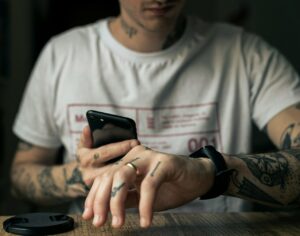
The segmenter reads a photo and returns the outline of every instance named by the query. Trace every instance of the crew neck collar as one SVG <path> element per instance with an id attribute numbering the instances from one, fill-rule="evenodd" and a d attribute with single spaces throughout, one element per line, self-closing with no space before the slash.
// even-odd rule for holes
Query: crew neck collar
<path id="1" fill-rule="evenodd" d="M 109 28 L 109 22 L 115 18 L 108 18 L 102 21 L 99 28 L 101 37 L 103 41 L 113 52 L 118 54 L 123 57 L 130 60 L 144 61 L 156 59 L 157 60 L 162 60 L 169 59 L 175 56 L 176 53 L 179 53 L 180 48 L 184 46 L 188 38 L 188 36 L 191 32 L 191 21 L 190 17 L 187 17 L 186 27 L 183 34 L 180 39 L 168 48 L 160 51 L 147 53 L 138 52 L 130 49 L 126 47 L 117 40 L 112 34 Z"/>

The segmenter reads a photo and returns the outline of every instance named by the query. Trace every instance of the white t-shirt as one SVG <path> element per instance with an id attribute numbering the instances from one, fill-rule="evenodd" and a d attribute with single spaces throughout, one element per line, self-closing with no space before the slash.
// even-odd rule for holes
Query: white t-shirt
<path id="1" fill-rule="evenodd" d="M 300 79 L 288 62 L 273 48 L 256 36 L 245 33 L 242 29 L 224 24 L 208 24 L 194 17 L 189 17 L 187 27 L 182 38 L 168 49 L 153 53 L 138 53 L 124 47 L 110 33 L 107 19 L 82 27 L 75 28 L 51 39 L 42 52 L 29 81 L 13 130 L 18 137 L 33 144 L 54 149 L 62 145 L 66 148 L 65 162 L 74 160 L 76 148 L 83 126 L 87 124 L 85 114 L 87 110 L 92 109 L 130 117 L 136 121 L 139 140 L 146 146 L 164 152 L 187 155 L 204 145 L 212 144 L 221 152 L 234 154 L 251 152 L 251 120 L 255 122 L 259 128 L 263 128 L 273 116 L 285 108 L 300 101 Z M 194 202 L 192 208 L 197 211 L 231 211 L 246 210 L 248 206 L 242 200 L 226 197 L 220 197 L 212 200 Z M 190 210 L 192 205 L 187 205 L 185 209 Z"/>

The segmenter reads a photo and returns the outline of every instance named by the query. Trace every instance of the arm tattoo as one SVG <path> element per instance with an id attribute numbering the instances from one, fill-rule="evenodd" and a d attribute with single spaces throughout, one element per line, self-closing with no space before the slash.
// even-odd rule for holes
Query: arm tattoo
<path id="1" fill-rule="evenodd" d="M 36 187 L 33 181 L 32 180 L 31 176 L 28 172 L 25 177 L 25 185 L 26 183 L 25 189 L 26 195 L 28 199 L 34 199 L 34 197 L 36 193 Z"/>
<path id="2" fill-rule="evenodd" d="M 65 192 L 69 191 L 68 190 L 67 177 L 67 172 L 66 168 L 63 168 L 63 172 L 65 187 Z"/>
<path id="3" fill-rule="evenodd" d="M 52 173 L 52 168 L 50 167 L 45 167 L 37 176 L 39 184 L 40 184 L 41 191 L 44 196 L 50 197 L 54 197 L 56 196 L 59 189 L 55 183 Z"/>
<path id="4" fill-rule="evenodd" d="M 292 156 L 298 160 L 300 161 L 300 148 L 296 148 L 294 149 L 284 150 L 284 154 L 285 153 Z"/>
<path id="5" fill-rule="evenodd" d="M 120 18 L 120 20 L 121 26 L 125 33 L 126 34 L 130 37 L 128 38 L 132 38 L 135 34 L 136 35 L 138 31 L 137 30 L 137 29 L 133 27 L 128 25 L 126 21 L 122 18 Z"/>
<path id="6" fill-rule="evenodd" d="M 292 131 L 294 128 L 295 124 L 292 124 L 287 127 L 289 128 L 287 128 L 282 136 L 281 141 L 281 145 L 283 149 L 290 149 L 292 145 L 292 141 L 291 136 Z"/>
<path id="7" fill-rule="evenodd" d="M 153 170 L 150 175 L 153 177 L 154 176 L 156 171 L 161 163 L 160 160 L 156 165 L 154 169 Z"/>
<path id="8" fill-rule="evenodd" d="M 260 201 L 278 205 L 282 205 L 282 204 L 260 189 L 251 182 L 246 178 L 243 178 L 242 182 L 240 183 L 238 183 L 236 176 L 237 176 L 237 172 L 234 172 L 236 173 L 231 176 L 233 184 L 240 190 L 236 193 L 240 196 L 243 196 L 250 199 L 256 199 Z"/>
<path id="9" fill-rule="evenodd" d="M 118 192 L 125 186 L 125 183 L 121 183 L 119 186 L 113 187 L 112 191 L 111 192 L 111 198 L 115 197 Z"/>
<path id="10" fill-rule="evenodd" d="M 72 176 L 68 179 L 66 180 L 66 184 L 68 185 L 79 184 L 83 187 L 85 191 L 89 191 L 90 190 L 89 186 L 86 185 L 83 179 L 82 174 L 78 167 L 75 167 L 72 173 Z"/>
<path id="11" fill-rule="evenodd" d="M 17 150 L 20 151 L 28 151 L 32 149 L 33 147 L 34 146 L 30 143 L 26 142 L 22 140 L 20 140 L 18 144 Z"/>
<path id="12" fill-rule="evenodd" d="M 21 167 L 21 168 L 16 169 L 18 170 L 14 169 L 12 170 L 12 172 L 13 170 L 12 175 L 14 179 L 14 181 L 15 179 L 18 183 L 19 181 L 24 173 L 25 173 L 25 169 L 26 171 L 25 167 Z"/>
<path id="13" fill-rule="evenodd" d="M 296 134 L 294 134 L 294 132 L 295 128 L 299 128 L 300 127 L 300 123 L 293 123 L 288 126 L 284 132 L 281 138 L 281 143 L 282 149 L 289 149 L 293 147 L 300 147 L 300 133 Z"/>
<path id="14" fill-rule="evenodd" d="M 295 147 L 300 147 L 300 131 L 296 136 L 293 141 Z"/>
<path id="15" fill-rule="evenodd" d="M 288 162 L 285 156 L 280 153 L 273 153 L 271 154 L 260 154 L 255 156 L 249 155 L 243 155 L 239 156 L 247 165 L 253 175 L 263 184 L 271 187 L 275 186 L 280 185 L 281 189 L 286 188 L 285 177 L 290 171 L 288 166 Z"/>

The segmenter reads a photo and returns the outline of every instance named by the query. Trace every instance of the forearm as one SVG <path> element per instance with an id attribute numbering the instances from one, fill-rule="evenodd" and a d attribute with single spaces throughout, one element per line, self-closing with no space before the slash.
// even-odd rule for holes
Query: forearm
<path id="1" fill-rule="evenodd" d="M 81 196 L 85 196 L 87 193 L 87 187 L 83 180 L 81 171 L 76 162 L 73 162 L 68 164 L 57 166 L 48 166 L 30 163 L 31 164 L 25 163 L 13 165 L 11 177 L 13 185 L 13 191 L 16 196 L 33 202 L 45 205 L 60 203 Z"/>
<path id="2" fill-rule="evenodd" d="M 290 150 L 286 150 L 274 153 L 247 155 L 225 156 L 225 158 L 228 168 L 233 169 L 234 171 L 231 177 L 230 185 L 226 194 L 258 202 L 264 204 L 275 206 L 300 206 L 300 149 L 292 149 Z"/>

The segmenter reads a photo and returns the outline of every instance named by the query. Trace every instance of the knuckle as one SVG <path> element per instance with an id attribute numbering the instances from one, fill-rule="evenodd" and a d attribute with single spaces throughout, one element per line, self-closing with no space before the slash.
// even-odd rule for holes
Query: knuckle
<path id="1" fill-rule="evenodd" d="M 126 179 L 126 172 L 125 168 L 120 168 L 120 169 L 116 171 L 114 177 L 121 180 Z"/>
<path id="2" fill-rule="evenodd" d="M 93 207 L 95 213 L 101 214 L 103 211 L 103 207 L 104 209 L 105 204 L 102 200 L 97 198 L 97 199 L 94 200 Z"/>
<path id="3" fill-rule="evenodd" d="M 89 158 L 83 158 L 81 155 L 79 158 L 81 165 L 81 166 L 85 167 L 89 166 L 90 162 Z"/>
<path id="4" fill-rule="evenodd" d="M 94 201 L 94 206 L 95 208 L 99 208 L 102 204 L 103 201 L 101 197 L 100 198 L 99 196 L 95 198 Z"/>
<path id="5" fill-rule="evenodd" d="M 108 148 L 107 148 L 103 146 L 104 147 L 100 147 L 98 151 L 99 155 L 101 158 L 101 159 L 105 159 L 109 158 L 109 153 L 110 153 Z"/>
<path id="6" fill-rule="evenodd" d="M 154 188 L 158 185 L 158 183 L 155 178 L 152 178 L 146 177 L 143 182 L 143 184 L 142 182 L 143 187 L 151 189 Z"/>
<path id="7" fill-rule="evenodd" d="M 136 153 L 144 152 L 145 150 L 144 146 L 140 145 L 136 145 L 138 146 L 133 147 L 130 151 L 131 154 Z"/>
<path id="8" fill-rule="evenodd" d="M 105 174 L 104 172 L 100 178 L 100 176 L 96 177 L 99 179 L 99 183 L 101 183 L 101 181 L 107 181 L 112 178 L 112 174 L 109 172 L 105 172 Z"/>
<path id="9" fill-rule="evenodd" d="M 121 148 L 123 153 L 124 153 L 130 150 L 131 148 L 131 143 L 127 141 L 126 141 L 122 143 Z"/>
<path id="10" fill-rule="evenodd" d="M 94 180 L 94 184 L 97 184 L 101 182 L 102 177 L 100 176 L 96 176 Z"/>

